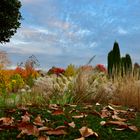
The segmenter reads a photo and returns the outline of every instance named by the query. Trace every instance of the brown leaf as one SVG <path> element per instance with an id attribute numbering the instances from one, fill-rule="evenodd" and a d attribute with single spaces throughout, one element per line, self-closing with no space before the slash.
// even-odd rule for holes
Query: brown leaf
<path id="1" fill-rule="evenodd" d="M 38 128 L 39 131 L 43 131 L 54 130 L 52 128 L 46 127 L 45 126 Z"/>
<path id="2" fill-rule="evenodd" d="M 18 106 L 17 108 L 23 111 L 27 111 L 29 109 L 27 107 L 23 106 Z"/>
<path id="3" fill-rule="evenodd" d="M 108 123 L 107 121 L 105 125 L 111 125 L 109 124 L 114 125 L 115 125 L 125 128 L 129 127 L 128 126 L 127 124 L 121 121 L 108 121 Z"/>
<path id="4" fill-rule="evenodd" d="M 17 137 L 17 138 L 21 138 L 21 136 L 25 134 L 30 135 L 38 136 L 39 135 L 39 131 L 37 127 L 31 124 L 26 122 L 23 122 L 18 125 L 18 129 L 22 131 L 21 132 Z"/>
<path id="5" fill-rule="evenodd" d="M 6 112 L 9 114 L 17 112 L 16 111 L 16 109 L 7 109 Z"/>
<path id="6" fill-rule="evenodd" d="M 30 121 L 30 117 L 31 115 L 26 111 L 25 115 L 20 117 L 23 119 L 22 120 L 22 122 L 29 122 Z"/>
<path id="7" fill-rule="evenodd" d="M 1 119 L 0 117 L 0 122 L 4 125 L 10 125 L 14 122 L 13 119 L 15 118 L 6 117 L 2 117 Z"/>
<path id="8" fill-rule="evenodd" d="M 63 110 L 54 110 L 52 113 L 52 115 L 60 115 L 64 114 Z"/>
<path id="9" fill-rule="evenodd" d="M 110 105 L 108 105 L 107 108 L 113 111 L 116 110 Z"/>
<path id="10" fill-rule="evenodd" d="M 117 105 L 110 103 L 108 104 L 114 108 L 120 108 L 121 106 L 122 105 Z"/>
<path id="11" fill-rule="evenodd" d="M 114 110 L 119 113 L 123 113 L 126 114 L 128 112 L 125 110 L 121 110 L 117 109 L 119 110 Z"/>
<path id="12" fill-rule="evenodd" d="M 56 104 L 49 104 L 49 109 L 56 110 L 58 110 L 60 107 Z"/>
<path id="13" fill-rule="evenodd" d="M 125 130 L 125 128 L 111 128 L 117 131 L 121 131 Z"/>
<path id="14" fill-rule="evenodd" d="M 137 127 L 132 125 L 133 126 L 128 126 L 128 128 L 136 132 L 138 132 L 139 131 Z"/>
<path id="15" fill-rule="evenodd" d="M 59 126 L 54 129 L 56 130 L 68 128 L 65 126 Z"/>
<path id="16" fill-rule="evenodd" d="M 107 118 L 111 116 L 111 114 L 107 109 L 103 109 L 102 111 L 101 109 L 101 118 Z"/>
<path id="17" fill-rule="evenodd" d="M 71 104 L 67 104 L 67 106 L 73 107 L 77 107 L 77 105 Z"/>
<path id="18" fill-rule="evenodd" d="M 73 109 L 69 111 L 69 115 L 70 114 L 74 112 L 80 112 L 75 109 Z"/>
<path id="19" fill-rule="evenodd" d="M 121 118 L 116 115 L 112 115 L 112 118 L 117 120 L 120 121 L 127 121 L 127 119 Z"/>
<path id="20" fill-rule="evenodd" d="M 83 137 L 79 138 L 73 140 L 85 140 L 85 138 Z"/>
<path id="21" fill-rule="evenodd" d="M 40 136 L 39 135 L 38 140 L 50 140 L 49 136 Z"/>
<path id="22" fill-rule="evenodd" d="M 84 109 L 89 109 L 93 107 L 92 105 L 86 105 L 86 106 L 82 108 Z"/>
<path id="23" fill-rule="evenodd" d="M 43 121 L 41 120 L 41 116 L 39 114 L 35 119 L 33 123 L 36 125 L 41 126 L 43 126 Z"/>
<path id="24" fill-rule="evenodd" d="M 46 132 L 48 135 L 66 135 L 67 133 L 63 130 L 61 129 L 57 129 L 59 130 L 50 130 Z"/>
<path id="25" fill-rule="evenodd" d="M 75 123 L 73 122 L 67 124 L 73 128 L 75 128 Z"/>
<path id="26" fill-rule="evenodd" d="M 102 105 L 101 104 L 97 102 L 95 105 L 98 106 Z"/>
<path id="27" fill-rule="evenodd" d="M 94 136 L 98 137 L 98 134 L 91 129 L 84 126 L 85 127 L 83 127 L 80 129 L 79 130 L 82 136 L 85 137 Z"/>
<path id="28" fill-rule="evenodd" d="M 100 124 L 102 126 L 104 126 L 106 123 L 106 121 L 101 121 Z"/>
<path id="29" fill-rule="evenodd" d="M 71 117 L 73 118 L 77 118 L 75 119 L 87 117 L 87 114 L 80 114 L 82 115 L 77 115 Z"/>

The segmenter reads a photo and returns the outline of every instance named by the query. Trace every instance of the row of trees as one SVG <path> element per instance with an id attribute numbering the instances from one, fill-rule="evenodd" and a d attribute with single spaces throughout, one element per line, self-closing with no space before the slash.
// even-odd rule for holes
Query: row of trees
<path id="1" fill-rule="evenodd" d="M 140 71 L 140 67 L 138 63 L 135 63 L 134 66 L 134 68 L 132 63 L 131 56 L 128 54 L 124 55 L 126 56 L 121 57 L 119 45 L 117 42 L 115 42 L 113 48 L 108 54 L 108 73 L 110 77 L 113 77 L 115 75 L 119 75 L 123 76 L 127 74 L 128 76 L 128 74 L 132 74 L 132 72 L 135 73 L 139 73 Z"/>

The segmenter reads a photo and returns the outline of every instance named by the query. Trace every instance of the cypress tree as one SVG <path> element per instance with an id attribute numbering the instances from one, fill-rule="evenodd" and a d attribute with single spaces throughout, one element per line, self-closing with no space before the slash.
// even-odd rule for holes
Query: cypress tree
<path id="1" fill-rule="evenodd" d="M 108 72 L 109 76 L 111 76 L 113 71 L 113 51 L 111 50 L 108 54 Z"/>
<path id="2" fill-rule="evenodd" d="M 116 75 L 121 74 L 123 76 L 125 74 L 130 74 L 132 71 L 132 62 L 131 58 L 129 54 L 126 54 L 126 56 L 121 58 L 119 46 L 119 44 L 115 41 L 113 48 L 113 50 L 111 50 L 108 54 L 108 73 L 110 77 L 111 75 L 111 77 L 115 75 L 113 74 L 118 74 Z"/>
<path id="3" fill-rule="evenodd" d="M 130 72 L 128 73 L 132 72 L 132 62 L 131 58 L 129 54 L 126 54 L 125 59 L 126 57 L 126 72 Z"/>
<path id="4" fill-rule="evenodd" d="M 115 71 L 118 75 L 120 68 L 120 62 L 121 58 L 120 57 L 120 53 L 119 44 L 115 41 L 113 48 L 113 66 L 115 70 Z"/>
<path id="5" fill-rule="evenodd" d="M 126 72 L 126 57 L 122 57 L 121 60 L 121 75 L 123 76 Z"/>
<path id="6" fill-rule="evenodd" d="M 116 75 L 117 74 L 118 74 L 120 70 L 120 62 L 121 58 L 120 57 L 120 53 L 119 44 L 116 42 L 115 42 L 113 47 L 113 51 L 112 49 L 108 54 L 108 70 L 109 76 L 113 75 L 114 71 Z"/>

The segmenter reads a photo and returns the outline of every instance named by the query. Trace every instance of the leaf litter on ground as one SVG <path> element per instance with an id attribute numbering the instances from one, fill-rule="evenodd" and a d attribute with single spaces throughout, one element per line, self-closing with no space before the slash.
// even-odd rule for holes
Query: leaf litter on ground
<path id="1" fill-rule="evenodd" d="M 128 130 L 128 129 L 135 132 L 139 132 L 139 128 L 136 126 L 126 122 L 132 119 L 135 119 L 136 115 L 136 112 L 128 110 L 124 110 L 117 106 L 110 105 L 102 107 L 100 111 L 96 110 L 93 105 L 86 105 L 80 108 L 78 108 L 77 104 L 76 106 L 70 105 L 64 106 L 62 107 L 56 104 L 50 104 L 47 109 L 47 112 L 49 112 L 50 118 L 42 117 L 43 114 L 39 113 L 35 116 L 33 112 L 30 112 L 28 108 L 24 107 L 17 108 L 19 114 L 17 114 L 22 119 L 18 120 L 16 118 L 10 117 L 4 117 L 4 116 L 0 118 L 0 127 L 2 132 L 5 129 L 11 129 L 11 128 L 19 130 L 20 132 L 17 136 L 17 138 L 21 138 L 25 136 L 26 135 L 31 135 L 36 137 L 40 140 L 44 139 L 48 140 L 53 136 L 59 137 L 59 136 L 63 135 L 67 135 L 67 139 L 70 132 L 69 132 L 72 128 L 73 130 L 71 131 L 79 131 L 81 135 L 79 135 L 79 139 L 75 137 L 76 140 L 82 140 L 91 136 L 98 137 L 100 136 L 100 132 L 97 132 L 92 129 L 87 127 L 89 124 L 84 125 L 82 121 L 87 121 L 90 115 L 100 118 L 99 126 L 104 127 L 112 126 L 116 126 L 111 129 L 117 131 Z M 61 125 L 57 124 L 58 123 L 53 122 L 55 117 L 60 117 L 60 116 L 66 119 L 66 120 L 61 119 Z M 66 110 L 67 106 L 71 108 L 67 111 L 72 113 L 67 114 Z M 80 124 L 80 120 L 82 122 L 81 124 L 81 128 L 78 127 L 77 120 Z M 14 108 L 11 112 L 12 113 L 17 113 Z M 100 105 L 96 105 L 101 108 L 101 103 Z M 7 113 L 8 115 L 8 110 Z"/>

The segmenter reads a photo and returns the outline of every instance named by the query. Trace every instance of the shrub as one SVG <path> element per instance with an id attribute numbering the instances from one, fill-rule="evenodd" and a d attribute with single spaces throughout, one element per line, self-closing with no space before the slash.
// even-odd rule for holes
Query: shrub
<path id="1" fill-rule="evenodd" d="M 71 64 L 69 65 L 68 65 L 64 73 L 65 76 L 68 77 L 75 76 L 77 72 L 77 70 L 75 66 Z"/>
<path id="2" fill-rule="evenodd" d="M 55 67 L 51 67 L 53 68 L 49 69 L 48 73 L 49 75 L 52 74 L 56 74 L 58 77 L 60 74 L 64 74 L 65 70 L 61 68 Z"/>
<path id="3" fill-rule="evenodd" d="M 24 86 L 24 82 L 22 78 L 19 74 L 14 74 L 16 75 L 12 75 L 10 79 L 10 82 L 9 87 L 10 91 L 15 92 L 16 92 L 21 88 Z"/>
<path id="4" fill-rule="evenodd" d="M 107 71 L 104 65 L 100 64 L 96 65 L 94 69 L 98 71 L 99 72 L 105 72 L 106 74 Z"/>
<path id="5" fill-rule="evenodd" d="M 76 103 L 89 102 L 93 101 L 97 101 L 97 97 L 100 91 L 100 90 L 107 81 L 107 75 L 103 72 L 99 72 L 93 69 L 92 71 L 90 67 L 90 71 L 89 69 L 85 71 L 80 71 L 77 75 L 75 79 L 73 84 L 74 86 L 73 93 L 74 91 L 74 102 Z M 103 97 L 103 94 L 102 95 Z"/>

